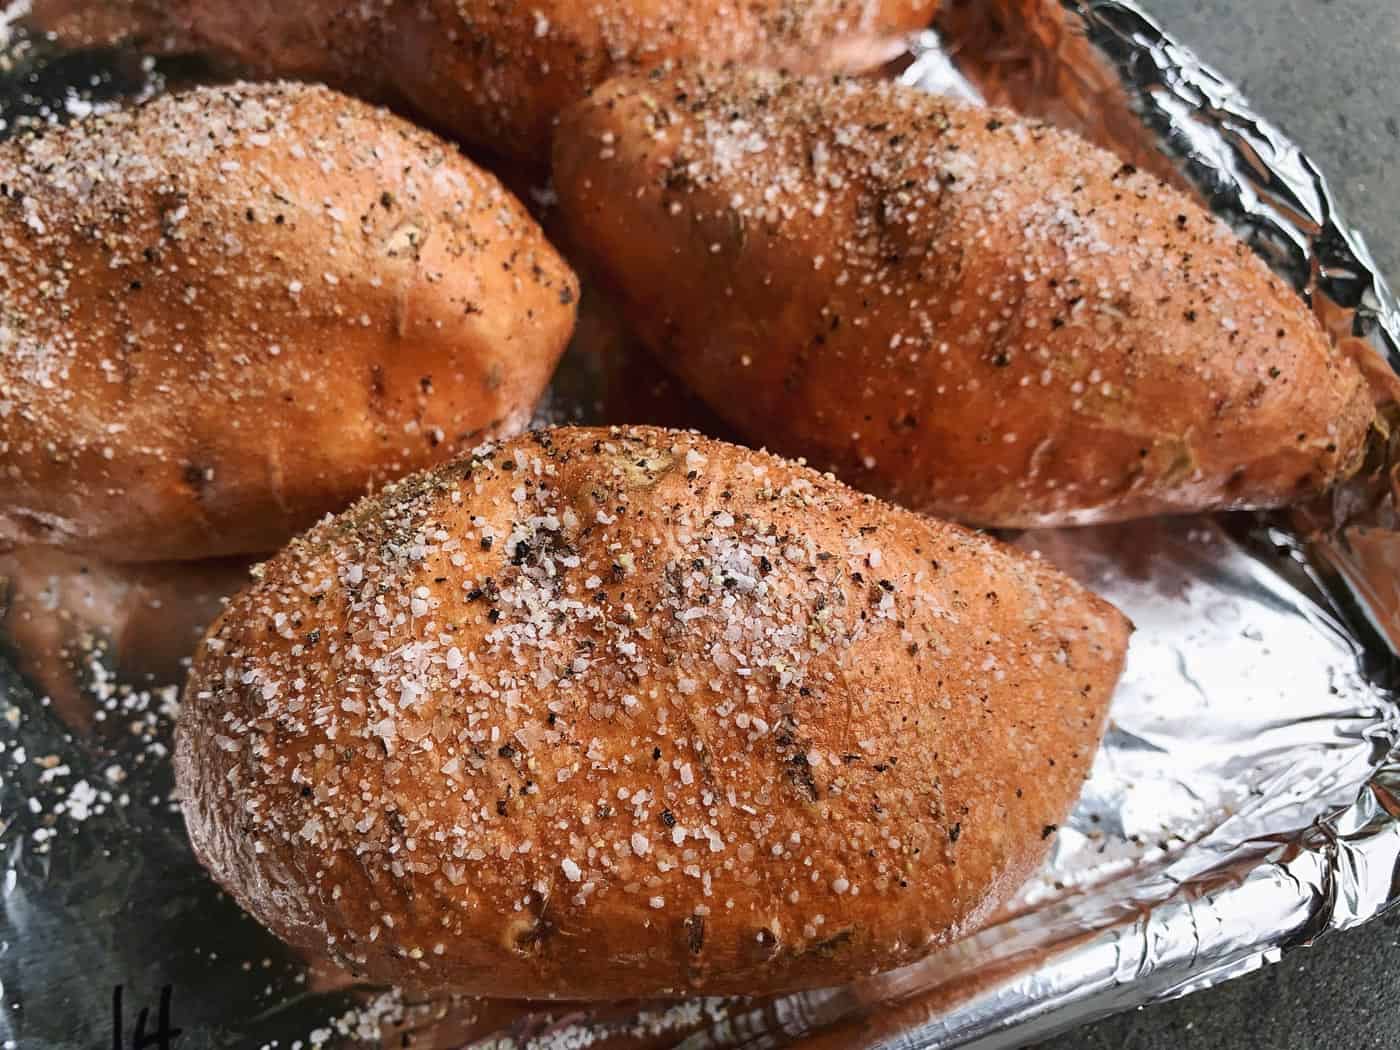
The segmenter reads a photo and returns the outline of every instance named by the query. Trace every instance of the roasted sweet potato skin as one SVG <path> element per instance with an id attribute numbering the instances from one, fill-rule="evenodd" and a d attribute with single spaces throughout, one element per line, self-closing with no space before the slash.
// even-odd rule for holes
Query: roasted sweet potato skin
<path id="1" fill-rule="evenodd" d="M 34 0 L 31 22 L 69 44 L 105 44 L 134 40 L 169 52 L 202 52 L 263 75 L 319 80 L 370 99 L 400 103 L 442 131 L 535 173 L 547 168 L 550 139 L 557 113 L 611 76 L 666 62 L 733 61 L 812 72 L 861 71 L 890 59 L 908 34 L 929 26 L 939 0 L 633 0 L 541 0 L 527 4 L 509 0 L 387 0 L 350 4 L 332 0 L 249 0 L 236 4 L 213 0 Z"/>
<path id="2" fill-rule="evenodd" d="M 1077 795 L 1099 740 L 1130 629 L 1120 613 L 1044 563 L 969 531 L 891 507 L 803 467 L 695 434 L 657 429 L 560 429 L 533 433 L 404 481 L 316 528 L 268 562 L 213 626 L 192 668 L 177 735 L 176 775 L 193 846 L 217 879 L 256 917 L 286 939 L 375 979 L 510 997 L 608 998 L 692 993 L 749 994 L 828 984 L 906 963 L 974 928 L 1032 872 Z"/>
<path id="3" fill-rule="evenodd" d="M 374 486 L 525 426 L 573 329 L 578 281 L 518 201 L 453 146 L 387 113 L 323 88 L 285 84 L 205 88 L 0 146 L 0 544 L 56 546 L 117 561 L 180 560 L 274 550 L 323 514 L 341 509 Z"/>
<path id="4" fill-rule="evenodd" d="M 991 527 L 1105 522 L 1155 514 L 1283 505 L 1323 491 L 1359 465 L 1374 409 L 1358 367 L 1334 348 L 1307 307 L 1233 233 L 1187 198 L 1061 129 L 888 83 L 712 70 L 615 80 L 566 114 L 556 141 L 554 172 L 568 238 L 613 292 L 623 316 L 663 362 L 744 436 L 907 506 Z"/>

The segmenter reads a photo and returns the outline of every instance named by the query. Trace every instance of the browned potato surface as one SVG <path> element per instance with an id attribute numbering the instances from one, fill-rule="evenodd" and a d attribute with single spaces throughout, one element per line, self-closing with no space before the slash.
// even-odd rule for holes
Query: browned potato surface
<path id="1" fill-rule="evenodd" d="M 703 992 L 751 994 L 830 983 L 906 963 L 978 926 L 1036 867 L 1090 767 L 1130 629 L 1116 610 L 1045 564 L 971 532 L 891 507 L 796 464 L 689 433 L 656 429 L 560 429 L 533 433 L 399 483 L 316 528 L 269 562 L 210 630 L 187 686 L 176 744 L 176 776 L 193 845 L 214 876 L 255 916 L 293 944 L 325 952 L 370 978 L 512 997 L 606 998 Z"/>
<path id="2" fill-rule="evenodd" d="M 517 201 L 447 144 L 382 111 L 314 86 L 274 85 L 202 89 L 0 147 L 0 543 L 56 545 L 117 560 L 185 559 L 275 549 L 322 514 L 340 509 L 375 485 L 524 426 L 572 330 L 578 282 Z"/>
<path id="3" fill-rule="evenodd" d="M 578 0 L 376 0 L 372 3 L 201 0 L 34 0 L 33 21 L 71 43 L 108 43 L 133 37 L 175 51 L 202 50 L 272 75 L 314 78 L 375 99 L 400 99 L 439 128 L 504 157 L 536 168 L 546 163 L 556 114 L 611 75 L 671 60 L 745 61 L 815 71 L 867 69 L 889 59 L 902 35 L 928 26 L 938 0 Z"/>
<path id="4" fill-rule="evenodd" d="M 714 71 L 612 81 L 565 116 L 555 146 L 555 179 L 570 240 L 617 295 L 620 312 L 667 366 L 744 435 L 907 506 L 990 526 L 1026 526 L 1114 520 L 1160 513 L 1278 505 L 1321 491 L 1357 467 L 1374 411 L 1355 364 L 1331 346 L 1309 309 L 1229 230 L 1185 197 L 1067 132 L 888 83 Z"/>

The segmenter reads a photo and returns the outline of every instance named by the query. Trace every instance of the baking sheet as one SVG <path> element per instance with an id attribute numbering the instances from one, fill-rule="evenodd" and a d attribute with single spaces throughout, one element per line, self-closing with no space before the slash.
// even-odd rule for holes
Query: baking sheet
<path id="1" fill-rule="evenodd" d="M 424 999 L 410 990 L 365 989 L 296 957 L 220 894 L 191 858 L 173 803 L 167 754 L 179 661 L 153 659 L 151 640 L 188 630 L 209 587 L 228 587 L 241 567 L 222 565 L 203 589 L 146 574 L 78 575 L 61 562 L 9 570 L 0 679 L 0 1042 L 7 1046 L 122 1047 L 177 1030 L 180 1050 L 236 1046 L 294 1048 L 384 1042 L 422 1047 L 1013 1047 L 1100 1015 L 1197 989 L 1252 969 L 1321 934 L 1371 919 L 1400 895 L 1400 716 L 1394 703 L 1400 619 L 1392 447 L 1379 439 L 1363 476 L 1325 503 L 1282 514 L 1172 520 L 1017 536 L 1115 601 L 1139 626 L 1096 769 L 1047 866 L 993 926 L 917 965 L 841 988 L 780 998 L 540 1007 L 502 1001 Z M 1394 389 L 1400 315 L 1357 234 L 1344 224 L 1314 164 L 1131 3 L 1032 0 L 954 0 L 893 73 L 927 88 L 1016 105 L 1067 125 L 1197 192 L 1311 301 L 1336 339 L 1370 364 L 1379 392 Z M 67 118 L 199 73 L 120 52 L 67 55 L 14 31 L 0 66 L 7 127 Z M 598 372 L 577 358 L 556 387 L 553 412 L 571 419 L 600 411 L 589 390 Z"/>

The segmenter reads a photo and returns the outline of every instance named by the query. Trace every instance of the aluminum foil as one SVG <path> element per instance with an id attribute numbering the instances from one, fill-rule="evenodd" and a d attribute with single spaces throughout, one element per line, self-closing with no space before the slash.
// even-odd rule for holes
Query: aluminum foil
<path id="1" fill-rule="evenodd" d="M 912 967 L 836 989 L 777 998 L 537 1007 L 508 1001 L 426 999 L 409 990 L 360 989 L 326 967 L 296 957 L 220 894 L 191 858 L 173 803 L 166 751 L 183 656 L 214 595 L 231 589 L 243 568 L 229 563 L 173 572 L 157 567 L 110 572 L 60 559 L 5 566 L 0 694 L 0 1044 L 11 1046 L 315 1047 L 384 1043 L 429 1047 L 1014 1047 L 1113 1011 L 1197 990 L 1259 967 L 1318 936 L 1372 919 L 1400 896 L 1400 540 L 1395 511 L 1395 444 L 1378 436 L 1365 472 L 1326 502 L 1281 514 L 1182 519 L 1016 536 L 1118 603 L 1139 626 L 1095 771 L 1045 868 L 1001 916 L 975 936 Z M 890 73 L 922 87 L 1019 107 L 1064 124 L 1198 194 L 1307 298 L 1336 340 L 1365 363 L 1390 420 L 1400 358 L 1400 313 L 1358 235 L 1343 222 L 1318 168 L 1218 75 L 1201 64 L 1132 3 L 1071 0 L 949 0 L 939 22 Z M 61 118 L 192 74 L 120 53 L 68 55 L 12 31 L 0 70 L 1 117 L 10 125 Z M 582 348 L 556 383 L 553 411 L 567 418 L 618 418 L 597 386 L 608 372 Z"/>

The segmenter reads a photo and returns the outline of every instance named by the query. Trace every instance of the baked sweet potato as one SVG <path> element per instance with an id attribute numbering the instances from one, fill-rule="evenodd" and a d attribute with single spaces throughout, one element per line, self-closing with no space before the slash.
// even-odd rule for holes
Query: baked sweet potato
<path id="1" fill-rule="evenodd" d="M 572 331 L 578 282 L 518 201 L 446 143 L 384 112 L 318 87 L 283 85 L 201 89 L 0 146 L 0 543 L 54 545 L 119 561 L 185 559 L 276 549 L 299 530 L 385 481 L 524 427 Z"/>
<path id="2" fill-rule="evenodd" d="M 750 994 L 829 983 L 908 962 L 976 927 L 1036 867 L 1090 767 L 1130 630 L 1117 611 L 1047 565 L 975 533 L 891 507 L 796 464 L 689 433 L 656 429 L 560 429 L 532 433 L 406 480 L 322 523 L 262 567 L 255 584 L 232 601 L 197 654 L 177 727 L 176 774 L 191 839 L 200 858 L 247 910 L 286 939 L 375 979 L 514 997 L 608 998 L 701 992 Z"/>
<path id="3" fill-rule="evenodd" d="M 1332 347 L 1310 310 L 1232 232 L 1189 199 L 1065 131 L 890 83 L 713 70 L 613 80 L 564 116 L 555 149 L 555 179 L 568 238 L 615 293 L 620 312 L 658 357 L 743 435 L 907 506 L 989 526 L 1070 524 L 1169 513 L 1284 504 L 1323 490 L 1358 466 L 1374 410 L 1356 364 Z"/>
<path id="4" fill-rule="evenodd" d="M 321 80 L 378 100 L 399 100 L 442 130 L 530 168 L 547 165 L 551 131 L 558 112 L 610 76 L 665 61 L 738 60 L 812 71 L 861 70 L 887 61 L 904 35 L 929 25 L 938 0 L 706 0 L 540 0 L 528 4 L 502 0 L 387 0 L 349 4 L 327 0 L 224 2 L 220 0 L 33 0 L 32 22 L 74 45 L 135 40 L 169 51 L 203 51 L 265 74 Z"/>

